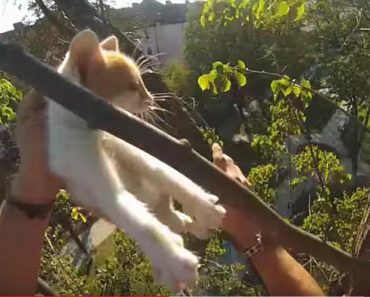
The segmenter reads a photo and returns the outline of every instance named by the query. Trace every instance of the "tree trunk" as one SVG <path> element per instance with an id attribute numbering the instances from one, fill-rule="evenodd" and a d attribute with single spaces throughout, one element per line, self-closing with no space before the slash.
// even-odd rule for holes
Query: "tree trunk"
<path id="1" fill-rule="evenodd" d="M 68 218 L 64 217 L 59 217 L 59 221 L 63 227 L 65 229 L 69 232 L 73 240 L 74 240 L 81 251 L 88 256 L 89 259 L 92 259 L 92 257 L 90 253 L 85 246 L 78 236 L 78 235 L 75 231 L 70 221 L 69 220 L 69 216 Z"/>
<path id="2" fill-rule="evenodd" d="M 358 167 L 358 157 L 360 149 L 360 131 L 358 121 L 358 107 L 355 103 L 353 107 L 353 112 L 355 121 L 354 122 L 354 140 L 353 147 L 351 153 L 352 170 L 352 174 L 357 177 Z"/>

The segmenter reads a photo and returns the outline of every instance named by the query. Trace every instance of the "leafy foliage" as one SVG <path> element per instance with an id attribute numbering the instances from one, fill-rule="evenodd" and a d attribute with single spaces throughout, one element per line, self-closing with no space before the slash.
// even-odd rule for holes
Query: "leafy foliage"
<path id="1" fill-rule="evenodd" d="M 327 193 L 320 193 L 312 205 L 310 215 L 306 217 L 302 227 L 306 230 L 315 234 L 345 250 L 351 253 L 353 250 L 358 228 L 361 224 L 365 213 L 369 206 L 369 198 L 370 190 L 367 188 L 360 188 L 352 193 L 345 192 L 342 198 L 336 198 L 326 194 Z"/>
<path id="2" fill-rule="evenodd" d="M 183 97 L 191 95 L 191 89 L 193 88 L 193 84 L 191 81 L 192 74 L 187 64 L 180 62 L 174 62 L 164 67 L 163 71 L 163 75 L 164 81 L 170 90 L 176 94 Z"/>
<path id="3" fill-rule="evenodd" d="M 215 129 L 211 128 L 201 128 L 201 127 L 197 129 L 199 129 L 203 137 L 203 139 L 207 141 L 210 146 L 214 143 L 217 143 L 223 146 L 223 142 L 219 137 L 216 132 Z"/>
<path id="4" fill-rule="evenodd" d="M 3 78 L 0 78 L 0 123 L 4 125 L 4 124 L 7 125 L 11 123 L 16 119 L 16 115 L 14 111 L 14 106 L 15 108 L 16 103 L 20 101 L 22 94 L 11 82 Z"/>
<path id="5" fill-rule="evenodd" d="M 277 166 L 273 164 L 267 164 L 265 165 L 260 165 L 251 169 L 248 175 L 248 180 L 253 186 L 253 188 L 266 203 L 272 207 L 274 206 L 276 197 L 276 190 L 271 185 L 275 178 L 277 173 Z"/>
<path id="6" fill-rule="evenodd" d="M 289 19 L 297 22 L 302 20 L 304 16 L 306 8 L 306 1 L 304 0 L 252 0 L 241 0 L 237 1 L 223 0 L 208 0 L 205 5 L 200 20 L 202 26 L 218 21 L 225 26 L 236 20 L 241 19 L 242 24 L 251 23 L 256 27 L 269 28 L 280 28 L 284 26 Z"/>
<path id="7" fill-rule="evenodd" d="M 82 221 L 80 222 L 86 223 L 87 220 L 83 213 L 81 212 L 82 208 L 78 206 L 73 205 L 70 200 L 70 196 L 69 193 L 64 190 L 60 190 L 58 194 L 57 195 L 55 204 L 53 208 L 53 214 L 57 217 L 64 217 L 66 218 L 71 217 L 75 222 Z"/>
<path id="8" fill-rule="evenodd" d="M 224 256 L 226 251 L 223 245 L 224 242 L 217 235 L 209 240 L 205 250 L 205 254 L 201 260 L 200 279 L 198 284 L 192 293 L 199 296 L 201 295 L 216 296 L 234 296 L 238 295 L 245 296 L 252 296 L 261 295 L 262 291 L 260 288 L 252 287 L 245 283 L 242 278 L 246 269 L 245 265 L 239 263 L 231 264 L 220 264 L 220 259 Z"/>
<path id="9" fill-rule="evenodd" d="M 271 122 L 268 131 L 268 135 L 256 135 L 252 143 L 252 147 L 261 151 L 262 155 L 268 160 L 280 160 L 283 154 L 287 152 L 286 147 L 286 142 L 287 138 L 293 135 L 299 136 L 303 133 L 302 129 L 306 120 L 306 116 L 304 112 L 307 110 L 312 99 L 312 93 L 309 91 L 311 87 L 309 81 L 302 79 L 301 86 L 295 83 L 287 76 L 280 79 L 272 81 L 271 88 L 274 100 L 272 105 L 270 106 Z"/>
<path id="10" fill-rule="evenodd" d="M 334 153 L 321 150 L 315 145 L 307 145 L 302 152 L 298 153 L 297 155 L 293 156 L 292 160 L 297 172 L 298 176 L 293 180 L 293 184 L 295 185 L 304 181 L 311 177 L 319 175 L 323 184 L 322 186 L 324 187 L 327 194 L 330 194 L 329 186 L 332 184 L 338 183 L 342 184 L 351 180 L 351 175 L 346 173 L 339 159 Z"/>
<path id="11" fill-rule="evenodd" d="M 237 66 L 233 67 L 232 68 L 229 64 L 225 64 L 219 61 L 214 62 L 212 65 L 212 70 L 207 74 L 201 75 L 198 79 L 198 84 L 202 90 L 210 90 L 216 95 L 221 92 L 226 92 L 230 91 L 232 84 L 232 80 L 236 80 L 238 87 L 244 87 L 247 83 L 247 79 L 243 72 L 246 68 L 244 61 L 239 60 Z"/>

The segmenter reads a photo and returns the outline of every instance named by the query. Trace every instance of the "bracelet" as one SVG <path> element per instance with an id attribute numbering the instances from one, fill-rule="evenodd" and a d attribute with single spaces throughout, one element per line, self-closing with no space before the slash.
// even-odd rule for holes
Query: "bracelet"
<path id="1" fill-rule="evenodd" d="M 48 216 L 53 206 L 53 202 L 41 204 L 35 204 L 17 201 L 17 200 L 8 198 L 5 201 L 7 204 L 18 209 L 20 211 L 26 214 L 27 217 L 31 219 L 38 219 L 45 220 Z"/>
<path id="2" fill-rule="evenodd" d="M 3 202 L 23 213 L 30 219 L 38 219 L 43 220 L 47 219 L 52 208 L 54 203 L 53 201 L 46 203 L 40 203 L 38 204 L 25 202 L 16 195 L 14 195 L 13 187 L 15 182 L 17 178 L 17 173 L 9 179 L 7 185 L 7 197 Z"/>
<path id="3" fill-rule="evenodd" d="M 258 233 L 256 236 L 256 244 L 255 244 L 251 247 L 246 249 L 242 252 L 242 256 L 243 255 L 245 259 L 249 259 L 250 258 L 254 255 L 258 253 L 263 251 L 264 248 L 262 242 L 262 237 L 261 233 Z"/>

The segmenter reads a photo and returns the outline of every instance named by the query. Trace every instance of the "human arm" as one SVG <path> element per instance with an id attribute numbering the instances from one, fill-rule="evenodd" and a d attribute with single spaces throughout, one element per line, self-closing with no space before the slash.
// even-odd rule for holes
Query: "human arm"
<path id="1" fill-rule="evenodd" d="M 31 295 L 35 293 L 37 285 L 37 279 L 40 263 L 44 232 L 48 226 L 49 218 L 41 219 L 37 218 L 31 219 L 23 212 L 5 201 L 0 211 L 0 295 Z M 45 111 L 45 103 L 41 96 L 32 91 L 23 100 L 19 109 L 16 135 L 21 159 L 18 173 L 12 183 L 11 188 L 11 195 L 15 200 L 35 205 L 42 204 L 52 204 L 60 184 L 57 179 L 51 175 L 48 169 L 46 154 Z"/>
<path id="2" fill-rule="evenodd" d="M 323 292 L 317 283 L 301 264 L 296 261 L 284 248 L 272 243 L 263 243 L 264 250 L 252 256 L 251 260 L 256 270 L 263 281 L 270 295 L 280 296 L 284 295 L 295 296 L 324 296 Z M 230 234 L 237 249 L 241 251 L 253 246 L 256 242 L 255 235 L 260 231 L 253 223 L 249 221 L 246 215 L 247 211 L 244 211 L 239 208 L 238 209 L 225 205 L 227 212 L 223 227 Z"/>
<path id="3" fill-rule="evenodd" d="M 323 292 L 317 283 L 311 276 L 284 248 L 272 243 L 267 243 L 263 241 L 263 235 L 262 233 L 263 251 L 252 256 L 251 260 L 254 266 L 264 283 L 270 295 L 311 296 L 324 296 Z M 247 209 L 236 208 L 229 205 L 224 205 L 227 211 L 224 221 L 223 228 L 231 237 L 236 247 L 240 252 L 253 246 L 256 242 L 256 236 L 260 231 L 257 225 L 249 219 Z M 223 170 L 230 176 L 238 180 L 247 186 L 251 186 L 249 182 L 244 176 L 239 168 L 230 157 L 223 154 L 222 149 L 217 145 L 213 145 L 213 155 L 214 163 Z"/>

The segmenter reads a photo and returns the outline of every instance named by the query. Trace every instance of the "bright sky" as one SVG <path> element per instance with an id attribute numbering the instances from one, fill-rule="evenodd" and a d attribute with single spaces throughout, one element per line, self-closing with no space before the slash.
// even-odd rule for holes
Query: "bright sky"
<path id="1" fill-rule="evenodd" d="M 27 19 L 32 19 L 32 15 L 27 15 L 27 7 L 30 0 L 0 0 L 0 33 L 13 29 L 13 24 L 21 21 L 27 16 Z M 117 8 L 127 6 L 131 6 L 132 3 L 137 2 L 141 2 L 141 0 L 110 0 L 105 2 Z M 185 0 L 172 0 L 173 3 L 181 3 L 185 2 Z M 164 0 L 157 0 L 163 3 L 166 1 Z"/>

